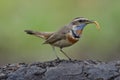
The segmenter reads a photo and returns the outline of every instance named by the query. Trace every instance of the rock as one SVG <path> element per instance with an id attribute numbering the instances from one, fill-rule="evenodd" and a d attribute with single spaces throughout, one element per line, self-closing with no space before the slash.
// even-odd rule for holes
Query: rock
<path id="1" fill-rule="evenodd" d="M 52 60 L 54 61 L 43 62 L 39 62 L 28 64 L 23 63 L 13 64 L 8 64 L 0 67 L 0 80 L 120 80 L 120 61 L 118 61 L 104 62 L 92 60 L 82 60 L 84 61 L 76 60 L 71 60 L 73 61 L 65 60 Z"/>

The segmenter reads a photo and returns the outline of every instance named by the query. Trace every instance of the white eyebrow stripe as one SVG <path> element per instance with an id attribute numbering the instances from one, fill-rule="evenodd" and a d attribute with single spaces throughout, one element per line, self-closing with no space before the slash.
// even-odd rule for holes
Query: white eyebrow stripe
<path id="1" fill-rule="evenodd" d="M 85 18 L 77 18 L 79 19 L 74 19 L 74 21 L 83 20 L 89 20 Z"/>

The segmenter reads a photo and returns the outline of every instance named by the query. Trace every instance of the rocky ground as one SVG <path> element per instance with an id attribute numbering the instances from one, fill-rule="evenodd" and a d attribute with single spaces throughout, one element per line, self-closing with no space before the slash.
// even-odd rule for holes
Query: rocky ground
<path id="1" fill-rule="evenodd" d="M 105 62 L 90 60 L 80 61 L 82 60 L 71 60 L 73 61 L 65 60 L 52 60 L 54 61 L 42 62 L 37 62 L 29 64 L 23 63 L 14 64 L 10 64 L 4 65 L 0 67 L 0 80 L 120 80 L 120 61 Z"/>

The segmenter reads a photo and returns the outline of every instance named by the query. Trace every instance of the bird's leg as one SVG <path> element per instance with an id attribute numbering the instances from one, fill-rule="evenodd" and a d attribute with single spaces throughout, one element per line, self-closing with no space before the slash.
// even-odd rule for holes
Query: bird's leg
<path id="1" fill-rule="evenodd" d="M 62 49 L 61 47 L 60 50 L 70 61 L 71 59 Z"/>
<path id="2" fill-rule="evenodd" d="M 54 53 L 57 58 L 57 60 L 60 60 L 60 58 L 58 57 L 54 46 L 52 46 Z"/>

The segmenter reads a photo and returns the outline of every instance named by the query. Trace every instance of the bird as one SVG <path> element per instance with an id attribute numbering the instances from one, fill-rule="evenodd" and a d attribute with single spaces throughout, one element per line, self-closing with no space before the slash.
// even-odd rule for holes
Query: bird
<path id="1" fill-rule="evenodd" d="M 93 20 L 90 20 L 84 17 L 77 17 L 75 18 L 69 23 L 58 30 L 54 32 L 45 32 L 39 31 L 41 32 L 37 31 L 29 30 L 24 30 L 27 34 L 36 36 L 37 37 L 44 39 L 44 43 L 42 44 L 48 44 L 52 46 L 54 52 L 56 57 L 58 58 L 56 59 L 61 59 L 57 56 L 55 48 L 56 47 L 60 48 L 60 50 L 70 61 L 71 59 L 63 50 L 63 48 L 71 46 L 77 42 L 78 42 L 81 37 L 83 30 L 85 27 L 86 26 L 89 24 L 95 24 L 97 29 L 100 30 L 100 27 L 98 22 Z"/>

